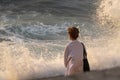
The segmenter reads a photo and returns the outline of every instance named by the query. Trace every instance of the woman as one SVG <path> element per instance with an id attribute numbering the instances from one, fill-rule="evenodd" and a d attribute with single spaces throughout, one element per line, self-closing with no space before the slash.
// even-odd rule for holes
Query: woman
<path id="1" fill-rule="evenodd" d="M 76 74 L 84 72 L 83 71 L 83 44 L 82 46 L 81 41 L 80 43 L 77 39 L 79 36 L 79 30 L 75 27 L 69 27 L 68 30 L 68 34 L 71 41 L 66 47 L 64 54 L 64 64 L 67 70 L 66 69 L 65 75 L 67 76 L 67 80 L 71 80 L 68 78 Z"/>

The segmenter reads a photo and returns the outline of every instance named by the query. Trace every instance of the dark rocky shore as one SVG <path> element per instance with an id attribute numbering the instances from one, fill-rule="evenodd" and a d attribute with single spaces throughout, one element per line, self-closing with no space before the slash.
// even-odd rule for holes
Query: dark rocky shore
<path id="1" fill-rule="evenodd" d="M 75 76 L 79 77 L 79 80 L 120 80 L 120 67 L 116 67 L 116 68 L 107 69 L 105 70 L 93 71 L 82 74 L 77 75 Z M 59 76 L 55 77 L 51 77 L 39 79 L 31 79 L 34 80 L 65 80 L 65 77 L 63 76 Z M 77 80 L 75 79 L 74 79 L 72 80 Z"/>

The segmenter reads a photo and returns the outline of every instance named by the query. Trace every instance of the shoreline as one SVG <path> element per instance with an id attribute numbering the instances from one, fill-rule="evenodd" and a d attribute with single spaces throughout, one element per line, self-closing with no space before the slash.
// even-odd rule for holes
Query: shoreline
<path id="1" fill-rule="evenodd" d="M 64 75 L 60 75 L 60 76 L 51 77 L 38 79 L 31 79 L 34 80 L 65 80 L 65 76 Z"/>
<path id="2" fill-rule="evenodd" d="M 95 70 L 81 74 L 75 75 L 81 80 L 120 80 L 120 67 L 114 67 L 116 68 L 112 68 L 103 70 Z M 65 80 L 65 76 L 63 75 L 59 76 L 52 77 L 44 78 L 39 79 L 41 78 L 34 79 L 30 79 L 33 80 Z M 70 80 L 74 80 L 76 79 L 72 79 Z"/>

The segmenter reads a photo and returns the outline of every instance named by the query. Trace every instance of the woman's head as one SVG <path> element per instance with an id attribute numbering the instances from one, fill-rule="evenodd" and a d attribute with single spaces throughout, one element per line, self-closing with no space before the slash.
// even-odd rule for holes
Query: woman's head
<path id="1" fill-rule="evenodd" d="M 76 40 L 77 39 L 79 35 L 79 31 L 78 28 L 74 27 L 69 27 L 68 29 L 68 33 L 71 40 Z"/>

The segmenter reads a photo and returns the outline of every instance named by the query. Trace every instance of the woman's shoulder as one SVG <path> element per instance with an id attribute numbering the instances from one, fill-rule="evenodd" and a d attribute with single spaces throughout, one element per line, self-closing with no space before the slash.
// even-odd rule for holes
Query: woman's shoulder
<path id="1" fill-rule="evenodd" d="M 76 40 L 74 41 L 72 41 L 68 43 L 68 46 L 79 45 L 81 45 L 81 42 Z"/>

